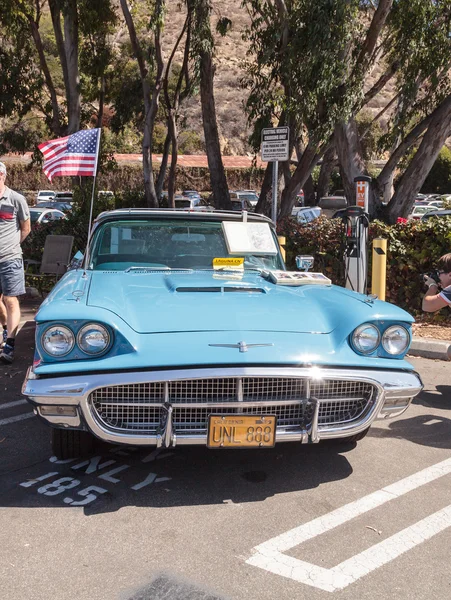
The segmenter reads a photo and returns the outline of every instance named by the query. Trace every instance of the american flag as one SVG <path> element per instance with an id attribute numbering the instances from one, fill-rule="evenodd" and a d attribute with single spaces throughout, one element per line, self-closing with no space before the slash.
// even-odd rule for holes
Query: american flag
<path id="1" fill-rule="evenodd" d="M 73 176 L 77 175 L 88 176 L 95 176 L 97 169 L 98 153 L 100 137 L 100 128 L 79 131 L 71 135 L 45 142 L 38 146 L 44 157 L 43 171 L 51 182 L 54 176 Z"/>

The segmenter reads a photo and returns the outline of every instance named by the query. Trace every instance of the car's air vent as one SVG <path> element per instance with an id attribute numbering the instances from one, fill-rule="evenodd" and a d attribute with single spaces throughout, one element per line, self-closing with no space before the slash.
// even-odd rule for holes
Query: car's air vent
<path id="1" fill-rule="evenodd" d="M 220 293 L 225 292 L 233 292 L 256 293 L 266 293 L 264 289 L 260 288 L 240 287 L 177 287 L 175 292 L 209 292 L 207 293 L 216 292 Z"/>

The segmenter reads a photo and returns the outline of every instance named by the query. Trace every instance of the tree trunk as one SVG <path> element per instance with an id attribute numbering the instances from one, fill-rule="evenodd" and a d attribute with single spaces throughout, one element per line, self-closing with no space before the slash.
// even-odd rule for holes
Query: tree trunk
<path id="1" fill-rule="evenodd" d="M 171 109 L 168 119 L 168 131 L 171 141 L 171 159 L 169 171 L 168 188 L 168 201 L 169 207 L 175 208 L 175 202 L 174 198 L 175 192 L 175 181 L 178 153 L 177 128 L 174 112 Z"/>
<path id="2" fill-rule="evenodd" d="M 314 167 L 319 159 L 319 155 L 317 153 L 317 147 L 313 143 L 309 142 L 305 149 L 299 162 L 288 184 L 284 189 L 282 194 L 281 201 L 280 212 L 279 217 L 282 218 L 290 216 L 296 199 L 296 195 L 298 192 L 304 185 L 307 179 L 311 174 Z"/>
<path id="3" fill-rule="evenodd" d="M 446 99 L 434 113 L 433 117 L 418 149 L 405 172 L 387 209 L 387 215 L 389 223 L 395 223 L 398 216 L 406 217 L 415 202 L 415 198 L 422 186 L 427 176 L 446 140 L 451 134 L 451 94 Z"/>
<path id="4" fill-rule="evenodd" d="M 346 197 L 350 205 L 355 205 L 355 199 L 356 195 L 354 178 L 364 175 L 368 176 L 365 163 L 363 159 L 359 136 L 355 119 L 351 118 L 347 123 L 340 123 L 335 127 L 334 138 Z M 369 205 L 368 209 L 370 216 L 374 216 L 381 208 L 381 202 L 374 190 L 374 186 L 370 184 L 369 199 Z"/>
<path id="5" fill-rule="evenodd" d="M 66 0 L 63 5 L 64 29 L 64 50 L 66 58 L 68 75 L 68 87 L 66 90 L 66 95 L 68 106 L 68 134 L 76 133 L 80 128 L 81 109 L 78 60 L 78 47 L 79 43 L 78 34 L 78 21 L 77 4 L 76 0 Z"/>
<path id="6" fill-rule="evenodd" d="M 46 84 L 50 97 L 52 109 L 51 130 L 57 136 L 61 136 L 62 134 L 59 112 L 59 107 L 55 88 L 46 59 L 38 25 L 37 23 L 30 18 L 29 22 L 33 39 L 38 53 L 40 66 L 43 73 Z"/>
<path id="7" fill-rule="evenodd" d="M 306 180 L 303 186 L 304 196 L 304 202 L 305 206 L 314 206 L 317 204 L 315 191 L 313 179 L 311 175 L 309 175 Z"/>
<path id="8" fill-rule="evenodd" d="M 317 188 L 317 200 L 328 194 L 331 177 L 334 168 L 336 164 L 336 151 L 334 145 L 331 145 L 325 152 L 321 166 L 320 171 Z"/>
<path id="9" fill-rule="evenodd" d="M 104 112 L 105 94 L 105 77 L 103 73 L 100 79 L 99 102 L 99 107 L 97 117 L 97 127 L 100 128 L 102 127 L 103 116 Z"/>
<path id="10" fill-rule="evenodd" d="M 163 67 L 161 48 L 161 24 L 156 25 L 154 38 L 157 67 L 157 71 L 153 88 L 152 93 L 148 79 L 148 70 L 143 51 L 138 40 L 133 20 L 127 0 L 120 0 L 121 6 L 127 26 L 132 47 L 138 63 L 142 86 L 145 118 L 142 149 L 143 155 L 143 173 L 145 197 L 147 206 L 156 208 L 159 205 L 156 193 L 152 162 L 153 134 L 156 115 L 157 115 Z M 157 15 L 157 23 L 160 23 L 160 18 L 164 4 L 164 0 L 157 0 L 155 8 L 155 12 Z"/>
<path id="11" fill-rule="evenodd" d="M 255 209 L 255 213 L 263 214 L 269 217 L 271 216 L 271 200 L 272 178 L 272 173 L 273 163 L 268 161 L 262 184 L 258 202 Z"/>
<path id="12" fill-rule="evenodd" d="M 163 190 L 166 173 L 168 161 L 169 152 L 171 141 L 169 134 L 167 134 L 164 142 L 162 158 L 159 172 L 156 183 L 156 194 L 159 201 L 161 199 Z"/>
<path id="13" fill-rule="evenodd" d="M 214 94 L 214 69 L 212 57 L 213 51 L 213 44 L 211 32 L 210 17 L 211 8 L 209 0 L 199 0 L 196 4 L 196 25 L 203 34 L 203 38 L 199 46 L 200 68 L 200 89 L 202 116 L 207 158 L 210 174 L 210 180 L 216 208 L 228 210 L 232 209 L 225 172 L 222 160 L 219 139 Z"/>

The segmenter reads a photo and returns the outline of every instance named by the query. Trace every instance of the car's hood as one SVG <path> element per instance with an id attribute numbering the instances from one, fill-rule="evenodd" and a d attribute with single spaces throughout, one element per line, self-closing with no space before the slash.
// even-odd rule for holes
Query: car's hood
<path id="1" fill-rule="evenodd" d="M 358 320 L 378 317 L 361 296 L 335 286 L 306 285 L 299 287 L 290 287 L 272 284 L 255 272 L 247 272 L 238 280 L 226 274 L 207 271 L 159 273 L 145 272 L 98 272 L 92 273 L 86 305 L 107 309 L 120 317 L 134 330 L 139 333 L 222 331 L 272 331 L 330 333 L 352 313 Z"/>

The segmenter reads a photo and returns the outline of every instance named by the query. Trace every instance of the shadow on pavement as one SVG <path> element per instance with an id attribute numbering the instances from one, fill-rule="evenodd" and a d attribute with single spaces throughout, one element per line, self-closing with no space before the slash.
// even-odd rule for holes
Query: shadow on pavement
<path id="1" fill-rule="evenodd" d="M 436 415 L 419 415 L 414 417 L 391 422 L 388 429 L 379 429 L 375 428 L 370 432 L 371 437 L 384 438 L 386 437 L 391 438 L 395 437 L 408 440 L 420 445 L 443 449 L 451 449 L 451 420 L 447 418 Z"/>
<path id="2" fill-rule="evenodd" d="M 419 404 L 429 408 L 447 410 L 451 409 L 451 385 L 437 385 L 435 390 L 423 390 L 414 400 L 414 404 Z"/>

